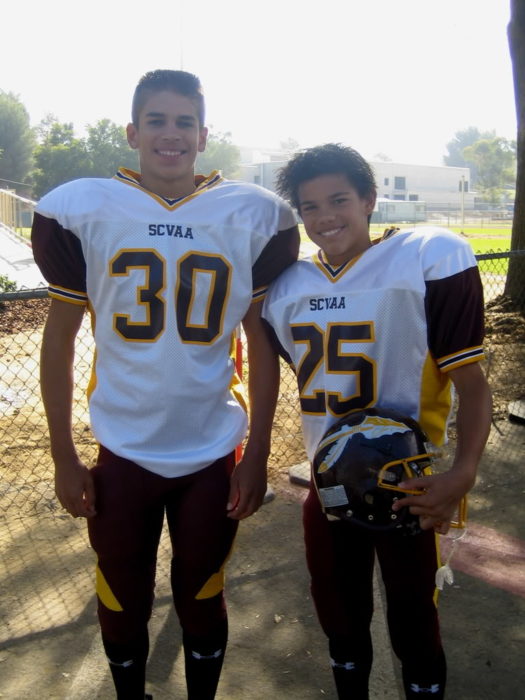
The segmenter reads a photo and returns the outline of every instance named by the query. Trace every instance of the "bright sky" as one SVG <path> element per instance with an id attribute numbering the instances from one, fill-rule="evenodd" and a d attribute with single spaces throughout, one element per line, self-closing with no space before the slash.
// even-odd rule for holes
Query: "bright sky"
<path id="1" fill-rule="evenodd" d="M 34 126 L 49 112 L 63 122 L 72 122 L 80 135 L 86 126 L 106 117 L 123 126 L 129 121 L 130 103 L 135 84 L 143 73 L 154 68 L 183 68 L 200 76 L 207 99 L 208 123 L 216 131 L 229 131 L 238 146 L 278 147 L 281 141 L 292 138 L 303 147 L 336 140 L 357 148 L 369 159 L 382 152 L 394 161 L 439 165 L 455 132 L 472 125 L 510 139 L 516 139 L 516 120 L 511 66 L 506 31 L 510 15 L 510 0 L 303 0 L 201 0 L 191 3 L 178 0 L 151 0 L 145 3 L 128 0 L 25 0 L 9 0 L 2 7 L 0 89 L 17 93 L 27 109 Z"/>

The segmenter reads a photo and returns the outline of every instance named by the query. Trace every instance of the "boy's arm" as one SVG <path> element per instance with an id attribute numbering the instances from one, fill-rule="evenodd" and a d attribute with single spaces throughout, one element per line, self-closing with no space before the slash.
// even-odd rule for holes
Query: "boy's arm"
<path id="1" fill-rule="evenodd" d="M 266 491 L 267 461 L 270 451 L 271 432 L 279 388 L 279 364 L 277 355 L 269 341 L 260 316 L 262 307 L 262 303 L 253 303 L 243 321 L 243 327 L 247 338 L 249 373 L 250 431 L 243 456 L 232 474 L 228 508 L 228 516 L 235 519 L 243 519 L 255 512 L 261 505 Z"/>
<path id="2" fill-rule="evenodd" d="M 95 515 L 93 482 L 89 471 L 79 458 L 73 440 L 72 425 L 73 368 L 75 349 L 75 339 L 83 318 L 85 307 L 53 299 L 50 308 L 43 335 L 41 354 L 41 368 L 40 372 L 41 390 L 49 428 L 52 458 L 55 464 L 55 490 L 61 505 L 74 517 L 90 517 Z"/>
<path id="3" fill-rule="evenodd" d="M 394 506 L 395 511 L 404 506 L 409 506 L 412 513 L 420 516 L 421 528 L 426 529 L 434 528 L 443 534 L 447 532 L 461 499 L 474 486 L 478 465 L 490 430 L 492 406 L 491 394 L 487 381 L 479 363 L 466 364 L 450 372 L 450 376 L 455 386 L 459 402 L 456 419 L 457 435 L 457 444 L 452 465 L 447 472 L 405 481 L 400 484 L 403 488 L 423 488 L 427 492 L 422 495 L 402 498 Z"/>

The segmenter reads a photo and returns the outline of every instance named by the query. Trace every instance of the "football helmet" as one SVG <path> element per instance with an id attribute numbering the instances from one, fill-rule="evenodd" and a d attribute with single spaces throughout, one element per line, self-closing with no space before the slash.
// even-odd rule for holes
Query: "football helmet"
<path id="1" fill-rule="evenodd" d="M 411 514 L 407 507 L 395 512 L 392 508 L 393 503 L 405 494 L 418 494 L 422 491 L 401 489 L 398 484 L 405 479 L 430 474 L 430 467 L 435 454 L 428 449 L 426 436 L 416 421 L 392 410 L 377 408 L 372 408 L 351 413 L 337 421 L 326 433 L 316 451 L 313 462 L 313 476 L 322 506 L 327 515 L 352 522 L 367 528 L 377 530 L 402 530 L 408 534 L 415 534 L 420 531 L 419 516 Z"/>

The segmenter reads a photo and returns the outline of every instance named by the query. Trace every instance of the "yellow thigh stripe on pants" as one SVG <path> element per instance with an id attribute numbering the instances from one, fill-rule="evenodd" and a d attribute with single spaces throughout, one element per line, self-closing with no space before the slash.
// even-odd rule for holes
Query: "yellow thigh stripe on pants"
<path id="1" fill-rule="evenodd" d="M 224 569 L 224 564 L 220 570 L 212 575 L 196 595 L 196 600 L 211 598 L 218 594 L 223 590 L 225 578 Z"/>
<path id="2" fill-rule="evenodd" d="M 113 611 L 120 612 L 124 610 L 111 590 L 103 574 L 98 565 L 96 567 L 96 592 L 100 600 L 104 606 Z"/>
<path id="3" fill-rule="evenodd" d="M 209 578 L 197 594 L 195 598 L 197 600 L 201 600 L 214 597 L 214 596 L 219 594 L 224 589 L 225 577 L 225 567 L 232 554 L 233 548 L 233 543 L 220 569 Z"/>

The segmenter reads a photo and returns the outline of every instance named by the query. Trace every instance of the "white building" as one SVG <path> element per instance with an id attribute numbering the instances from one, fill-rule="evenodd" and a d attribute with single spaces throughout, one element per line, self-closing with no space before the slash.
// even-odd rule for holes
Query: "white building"
<path id="1" fill-rule="evenodd" d="M 446 206 L 457 208 L 474 209 L 474 192 L 470 192 L 470 169 L 466 167 L 434 166 L 427 166 L 390 162 L 370 161 L 375 173 L 379 198 L 408 201 L 424 201 L 428 210 L 437 209 L 442 209 Z"/>
<path id="2" fill-rule="evenodd" d="M 470 187 L 470 169 L 466 167 L 429 166 L 377 161 L 370 161 L 376 177 L 378 199 L 424 202 L 427 211 L 448 209 L 469 210 L 474 209 L 474 194 Z M 261 185 L 274 192 L 275 184 L 278 170 L 285 164 L 285 160 L 276 160 L 273 152 L 271 157 L 259 162 L 245 163 L 241 165 L 241 179 Z"/>

